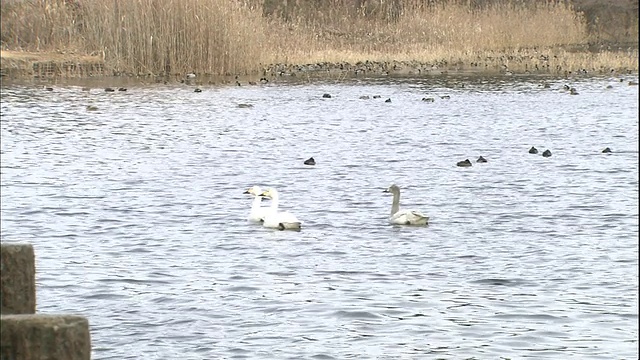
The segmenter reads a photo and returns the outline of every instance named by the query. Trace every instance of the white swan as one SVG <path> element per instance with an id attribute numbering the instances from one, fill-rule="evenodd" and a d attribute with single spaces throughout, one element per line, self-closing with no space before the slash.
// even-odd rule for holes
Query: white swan
<path id="1" fill-rule="evenodd" d="M 391 216 L 389 217 L 389 221 L 391 224 L 404 225 L 428 225 L 429 218 L 425 215 L 418 211 L 414 210 L 399 210 L 400 190 L 397 185 L 391 185 L 391 186 L 384 191 L 384 192 L 393 194 L 393 201 L 391 211 Z"/>
<path id="2" fill-rule="evenodd" d="M 278 212 L 279 200 L 278 192 L 272 188 L 261 193 L 261 196 L 270 198 L 272 202 L 269 213 L 263 218 L 263 227 L 276 228 L 280 230 L 299 230 L 301 227 L 301 223 L 296 217 L 296 216 L 288 212 Z"/>
<path id="3" fill-rule="evenodd" d="M 262 222 L 264 217 L 271 211 L 271 207 L 261 207 L 261 203 L 262 199 L 261 195 L 262 191 L 260 187 L 256 185 L 257 186 L 253 186 L 244 192 L 244 194 L 250 194 L 254 195 L 254 197 L 248 219 L 250 221 L 258 222 Z"/>

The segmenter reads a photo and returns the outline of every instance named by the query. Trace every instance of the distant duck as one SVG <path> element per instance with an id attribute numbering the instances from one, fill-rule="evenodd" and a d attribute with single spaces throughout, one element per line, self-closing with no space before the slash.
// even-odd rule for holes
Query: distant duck
<path id="1" fill-rule="evenodd" d="M 535 147 L 531 147 L 529 150 L 529 153 L 532 154 L 537 154 L 538 152 L 538 151 Z"/>
<path id="2" fill-rule="evenodd" d="M 381 98 L 381 95 L 373 95 L 373 99 Z"/>
<path id="3" fill-rule="evenodd" d="M 478 163 L 485 163 L 488 161 L 482 156 L 480 156 L 477 160 Z"/>
<path id="4" fill-rule="evenodd" d="M 605 88 L 607 89 L 611 89 L 614 87 L 611 85 L 609 85 Z"/>
<path id="5" fill-rule="evenodd" d="M 385 103 L 391 103 L 392 102 L 390 98 L 389 97 L 386 101 L 385 99 Z"/>
<path id="6" fill-rule="evenodd" d="M 423 100 L 421 101 L 429 102 L 433 102 L 436 100 L 432 97 L 426 97 L 421 99 Z"/>
<path id="7" fill-rule="evenodd" d="M 458 162 L 457 165 L 457 166 L 462 167 L 471 167 L 472 165 L 471 161 L 468 159 L 466 159 L 466 160 Z"/>
<path id="8" fill-rule="evenodd" d="M 570 91 L 570 95 L 577 95 L 579 94 L 576 89 L 572 87 L 569 91 Z"/>
<path id="9" fill-rule="evenodd" d="M 552 156 L 551 151 L 547 149 L 548 150 L 545 150 L 542 154 L 543 157 L 550 157 Z"/>
<path id="10" fill-rule="evenodd" d="M 628 84 L 628 85 L 633 86 L 639 85 L 638 84 L 638 82 L 633 81 L 629 81 Z"/>
<path id="11" fill-rule="evenodd" d="M 191 80 L 196 78 L 196 74 L 194 73 L 189 73 L 186 75 L 186 79 Z"/>
<path id="12" fill-rule="evenodd" d="M 321 97 L 326 98 L 332 98 L 331 94 L 326 93 Z"/>
<path id="13" fill-rule="evenodd" d="M 89 105 L 86 107 L 87 111 L 97 111 L 98 109 L 98 107 L 94 105 Z"/>
<path id="14" fill-rule="evenodd" d="M 445 96 L 440 96 L 441 99 L 450 99 L 450 96 L 448 95 L 443 95 Z"/>
<path id="15" fill-rule="evenodd" d="M 570 86 L 565 84 L 563 87 L 565 91 L 566 90 L 569 91 L 570 90 Z"/>
<path id="16" fill-rule="evenodd" d="M 312 165 L 310 166 L 316 165 L 316 163 L 313 157 L 311 157 L 303 162 L 305 163 L 303 164 L 308 165 Z"/>
<path id="17" fill-rule="evenodd" d="M 45 87 L 44 90 L 49 91 L 53 91 L 54 90 L 53 87 Z"/>
<path id="18" fill-rule="evenodd" d="M 260 80 L 261 83 L 264 84 L 268 83 L 270 81 L 264 77 L 263 76 Z"/>
<path id="19" fill-rule="evenodd" d="M 370 98 L 369 96 L 365 95 L 361 96 L 358 98 L 361 99 L 366 100 Z"/>
<path id="20" fill-rule="evenodd" d="M 612 150 L 608 147 L 607 147 L 601 152 L 604 153 L 612 153 Z"/>
<path id="21" fill-rule="evenodd" d="M 195 87 L 194 92 L 198 93 L 202 92 L 202 89 L 198 88 L 196 88 Z"/>
<path id="22" fill-rule="evenodd" d="M 86 92 L 90 91 L 90 88 L 88 87 L 82 87 L 81 89 L 82 91 L 86 91 Z"/>
<path id="23" fill-rule="evenodd" d="M 126 92 L 127 90 L 127 88 L 121 87 L 120 88 L 119 86 L 118 91 L 122 92 Z"/>
<path id="24" fill-rule="evenodd" d="M 112 88 L 108 87 L 104 89 L 106 93 L 107 92 L 112 92 L 116 91 Z"/>

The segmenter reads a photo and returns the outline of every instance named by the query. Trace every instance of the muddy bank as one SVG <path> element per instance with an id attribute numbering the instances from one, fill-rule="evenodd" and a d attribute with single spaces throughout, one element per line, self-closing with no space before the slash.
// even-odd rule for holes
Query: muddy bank
<path id="1" fill-rule="evenodd" d="M 624 44 L 579 45 L 549 50 L 528 49 L 508 54 L 488 52 L 480 56 L 469 56 L 464 60 L 444 60 L 432 63 L 413 61 L 363 61 L 354 63 L 346 62 L 324 62 L 309 64 L 272 64 L 255 73 L 229 74 L 222 76 L 202 73 L 192 80 L 187 79 L 185 74 L 178 73 L 166 74 L 144 74 L 122 73 L 110 70 L 110 66 L 99 57 L 59 53 L 33 53 L 10 51 L 3 51 L 0 72 L 3 83 L 24 81 L 47 82 L 75 79 L 82 80 L 86 83 L 103 83 L 108 78 L 113 87 L 133 82 L 146 84 L 163 83 L 186 83 L 192 85 L 247 85 L 292 79 L 339 79 L 359 77 L 387 77 L 432 76 L 452 74 L 536 75 L 564 77 L 589 74 L 593 75 L 634 73 L 638 71 L 638 43 Z"/>

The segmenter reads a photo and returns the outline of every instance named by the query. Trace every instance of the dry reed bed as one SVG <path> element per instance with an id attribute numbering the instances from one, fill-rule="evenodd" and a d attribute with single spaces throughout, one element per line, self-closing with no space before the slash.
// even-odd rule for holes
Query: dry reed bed
<path id="1" fill-rule="evenodd" d="M 401 61 L 405 64 L 416 63 L 416 68 L 430 68 L 435 65 L 452 69 L 478 68 L 499 69 L 505 66 L 515 71 L 536 71 L 556 73 L 584 68 L 592 70 L 615 69 L 638 69 L 638 48 L 625 52 L 572 52 L 564 50 L 565 46 L 587 43 L 589 36 L 584 17 L 564 2 L 502 2 L 474 9 L 465 2 L 447 1 L 426 5 L 420 0 L 398 0 L 390 4 L 402 5 L 367 13 L 365 6 L 355 10 L 348 0 L 325 0 L 322 8 L 300 6 L 287 14 L 286 20 L 273 16 L 264 16 L 261 4 L 255 2 L 251 5 L 233 0 L 125 0 L 113 1 L 91 0 L 3 0 L 1 7 L 1 35 L 4 49 L 46 52 L 60 50 L 73 53 L 102 56 L 107 67 L 117 73 L 166 75 L 193 72 L 212 75 L 251 74 L 275 68 L 264 64 L 288 64 L 287 69 L 296 64 L 379 62 Z"/>

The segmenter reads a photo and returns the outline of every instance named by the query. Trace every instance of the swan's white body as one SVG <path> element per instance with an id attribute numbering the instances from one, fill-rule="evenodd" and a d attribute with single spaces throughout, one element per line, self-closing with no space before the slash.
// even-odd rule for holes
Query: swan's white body
<path id="1" fill-rule="evenodd" d="M 248 219 L 249 221 L 258 222 L 262 222 L 264 217 L 272 210 L 271 207 L 261 207 L 262 195 L 261 197 L 262 189 L 258 186 L 254 186 L 243 192 L 246 194 L 252 194 L 254 197 Z"/>
<path id="2" fill-rule="evenodd" d="M 388 192 L 393 194 L 393 201 L 392 205 L 391 214 L 389 218 L 389 223 L 397 225 L 428 225 L 429 218 L 425 215 L 419 211 L 415 210 L 399 210 L 400 191 L 399 186 L 393 185 L 387 189 L 383 192 Z"/>
<path id="3" fill-rule="evenodd" d="M 269 212 L 263 217 L 263 226 L 269 228 L 275 228 L 281 230 L 299 230 L 301 227 L 301 223 L 296 216 L 288 212 L 278 212 L 279 202 L 279 196 L 277 191 L 273 188 L 261 193 L 261 196 L 269 197 L 272 201 Z"/>

